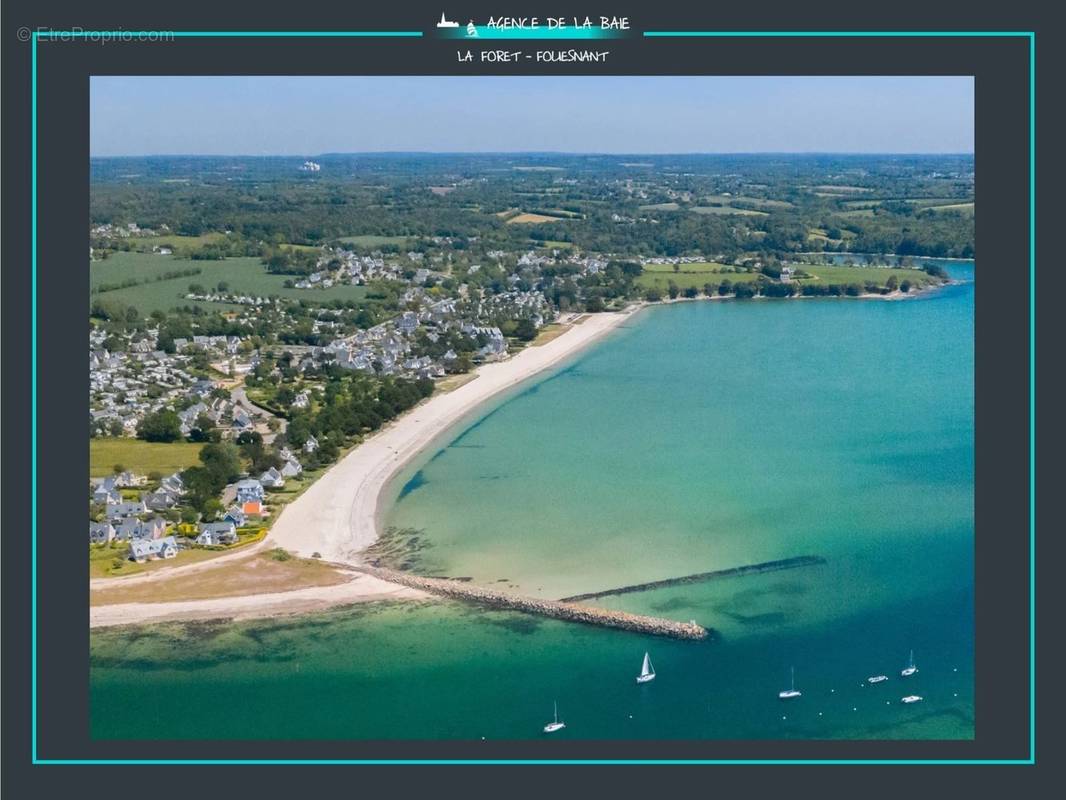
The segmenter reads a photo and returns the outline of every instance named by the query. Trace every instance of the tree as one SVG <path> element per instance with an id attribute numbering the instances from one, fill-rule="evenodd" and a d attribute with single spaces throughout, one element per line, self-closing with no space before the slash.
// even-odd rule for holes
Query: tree
<path id="1" fill-rule="evenodd" d="M 115 475 L 119 474 L 126 471 L 126 469 L 124 465 L 120 463 L 115 463 L 112 468 Z"/>
<path id="2" fill-rule="evenodd" d="M 183 471 L 181 476 L 185 489 L 185 500 L 191 508 L 202 512 L 208 500 L 213 498 L 223 487 L 216 487 L 216 483 L 211 474 L 205 467 L 195 466 Z M 195 511 L 192 520 L 187 520 L 184 513 L 182 517 L 184 521 L 194 522 L 197 516 Z"/>
<path id="3" fill-rule="evenodd" d="M 204 442 L 214 440 L 213 434 L 216 433 L 214 421 L 205 413 L 200 413 L 197 417 L 188 437 L 190 442 Z"/>
<path id="4" fill-rule="evenodd" d="M 147 414 L 140 422 L 137 427 L 137 436 L 145 441 L 156 442 L 171 442 L 176 441 L 182 437 L 181 426 L 181 420 L 173 410 L 167 409 L 163 409 Z"/>
<path id="5" fill-rule="evenodd" d="M 156 345 L 157 349 L 165 353 L 174 354 L 176 350 L 174 339 L 170 333 L 164 330 L 158 334 Z"/>
<path id="6" fill-rule="evenodd" d="M 530 318 L 524 318 L 518 321 L 515 331 L 515 335 L 520 339 L 524 341 L 531 341 L 537 336 L 537 330 L 536 326 Z"/>
<path id="7" fill-rule="evenodd" d="M 671 299 L 675 299 L 680 295 L 680 290 L 677 284 L 672 281 L 670 281 L 668 285 L 668 294 Z"/>
<path id="8" fill-rule="evenodd" d="M 214 481 L 217 488 L 214 493 L 220 492 L 225 485 L 235 480 L 240 476 L 241 468 L 240 453 L 236 445 L 230 442 L 218 442 L 205 445 L 199 455 L 200 460 Z"/>

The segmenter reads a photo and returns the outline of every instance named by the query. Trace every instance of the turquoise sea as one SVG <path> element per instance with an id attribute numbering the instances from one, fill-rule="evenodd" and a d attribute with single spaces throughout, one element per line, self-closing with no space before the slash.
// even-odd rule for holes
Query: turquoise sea
<path id="1" fill-rule="evenodd" d="M 412 738 L 509 739 L 539 737 L 556 701 L 567 726 L 560 738 L 973 738 L 973 264 L 946 263 L 964 283 L 899 303 L 843 299 L 683 303 L 646 309 L 592 348 L 480 409 L 393 482 L 385 524 L 419 531 L 421 547 L 409 557 L 413 569 L 552 598 L 799 555 L 822 556 L 824 565 L 603 598 L 594 604 L 703 623 L 718 634 L 708 643 L 679 642 L 448 603 L 380 604 L 275 622 L 156 626 L 92 634 L 92 732 L 95 738 Z M 642 687 L 633 683 L 647 649 L 659 676 Z M 781 702 L 793 666 L 802 698 Z M 913 648 L 920 672 L 908 680 L 898 675 Z M 864 678 L 878 673 L 890 680 L 870 687 Z M 920 704 L 899 704 L 906 694 L 922 695 Z"/>

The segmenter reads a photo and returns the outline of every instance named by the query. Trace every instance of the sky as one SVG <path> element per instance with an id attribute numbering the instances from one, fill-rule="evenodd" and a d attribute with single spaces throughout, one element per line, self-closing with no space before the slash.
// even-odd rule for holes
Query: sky
<path id="1" fill-rule="evenodd" d="M 324 153 L 410 151 L 438 152 L 703 153 L 806 152 L 859 153 L 972 153 L 974 145 L 973 78 L 969 76 L 885 77 L 558 76 L 438 77 L 97 76 L 91 79 L 90 155 L 278 155 L 311 156 Z"/>

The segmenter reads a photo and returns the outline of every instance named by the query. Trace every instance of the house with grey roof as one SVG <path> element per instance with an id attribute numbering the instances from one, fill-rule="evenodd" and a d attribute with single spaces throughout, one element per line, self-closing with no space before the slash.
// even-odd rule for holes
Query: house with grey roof
<path id="1" fill-rule="evenodd" d="M 141 520 L 133 517 L 122 519 L 115 528 L 115 539 L 122 541 L 129 541 L 137 539 L 158 539 L 162 537 L 166 530 L 167 525 L 165 520 L 160 517 L 154 517 L 147 520 Z"/>
<path id="2" fill-rule="evenodd" d="M 280 471 L 282 476 L 286 478 L 291 478 L 300 476 L 303 470 L 302 465 L 294 458 L 289 458 L 284 463 Z"/>
<path id="3" fill-rule="evenodd" d="M 257 480 L 248 478 L 240 481 L 236 484 L 236 498 L 239 503 L 258 501 L 263 501 L 265 497 L 264 486 Z"/>
<path id="4" fill-rule="evenodd" d="M 102 482 L 94 491 L 92 497 L 94 503 L 106 505 L 118 505 L 122 503 L 122 496 L 118 489 L 113 487 L 106 487 Z"/>
<path id="5" fill-rule="evenodd" d="M 147 512 L 147 507 L 143 501 L 139 501 L 122 502 L 118 503 L 108 503 L 106 509 L 106 514 L 109 520 L 114 520 L 121 519 L 138 515 Z"/>
<path id="6" fill-rule="evenodd" d="M 89 528 L 89 538 L 90 544 L 109 544 L 115 537 L 116 532 L 113 526 L 108 522 L 90 523 Z"/>
<path id="7" fill-rule="evenodd" d="M 236 543 L 238 539 L 234 522 L 230 519 L 217 522 L 201 523 L 199 527 L 199 533 L 195 540 L 196 544 L 211 546 L 223 545 Z"/>
<path id="8" fill-rule="evenodd" d="M 136 539 L 130 542 L 128 554 L 129 559 L 139 563 L 143 563 L 148 560 L 169 559 L 175 557 L 178 551 L 176 540 L 172 535 L 162 539 Z"/>
<path id="9" fill-rule="evenodd" d="M 233 505 L 226 513 L 223 519 L 231 521 L 236 527 L 240 527 L 244 525 L 247 519 L 246 515 L 241 507 L 237 505 Z"/>
<path id="10" fill-rule="evenodd" d="M 264 488 L 268 488 L 279 489 L 284 487 L 285 483 L 283 476 L 275 467 L 271 467 L 259 477 L 259 481 Z"/>

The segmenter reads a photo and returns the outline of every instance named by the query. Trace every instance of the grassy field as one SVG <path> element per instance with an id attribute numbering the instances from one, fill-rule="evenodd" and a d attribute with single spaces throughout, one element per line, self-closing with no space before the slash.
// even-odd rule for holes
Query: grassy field
<path id="1" fill-rule="evenodd" d="M 128 543 L 114 542 L 109 545 L 89 545 L 89 578 L 118 577 L 153 571 L 167 567 L 185 565 L 211 559 L 225 553 L 224 552 L 202 549 L 192 549 L 182 550 L 172 559 L 149 561 L 139 564 L 128 559 Z M 117 558 L 122 561 L 121 565 L 114 569 Z"/>
<path id="2" fill-rule="evenodd" d="M 767 212 L 745 209 L 736 208 L 729 206 L 695 206 L 690 209 L 693 213 L 709 215 L 733 215 L 756 216 L 768 216 Z"/>
<path id="3" fill-rule="evenodd" d="M 207 571 L 154 580 L 150 583 L 141 582 L 92 591 L 90 595 L 90 605 L 101 605 L 123 603 L 144 603 L 202 599 L 291 590 L 308 587 L 332 585 L 350 580 L 351 576 L 317 560 L 291 557 L 285 560 L 278 560 L 270 553 L 259 553 Z M 183 556 L 205 551 L 188 550 L 183 552 L 169 563 L 178 562 Z"/>
<path id="4" fill-rule="evenodd" d="M 529 346 L 541 346 L 557 338 L 570 329 L 571 325 L 564 325 L 557 323 L 549 323 L 544 325 L 538 330 L 536 338 L 529 343 Z"/>
<path id="5" fill-rule="evenodd" d="M 680 206 L 677 202 L 673 202 L 666 203 L 643 205 L 639 207 L 639 211 L 674 211 L 679 210 Z"/>
<path id="6" fill-rule="evenodd" d="M 167 245 L 180 248 L 197 248 L 207 244 L 216 242 L 226 239 L 226 234 L 219 232 L 211 232 L 194 236 L 173 234 L 131 238 L 127 240 L 141 249 L 146 249 L 150 251 L 155 246 Z"/>
<path id="7" fill-rule="evenodd" d="M 552 240 L 532 240 L 531 238 L 530 242 L 532 245 L 549 249 L 568 249 L 574 247 L 573 243 L 564 241 Z"/>
<path id="8" fill-rule="evenodd" d="M 506 220 L 506 224 L 530 224 L 550 222 L 557 222 L 564 220 L 560 217 L 554 217 L 540 214 L 530 213 L 520 213 Z"/>
<path id="9" fill-rule="evenodd" d="M 818 191 L 827 192 L 864 193 L 873 191 L 873 188 L 847 185 L 819 185 L 811 188 Z"/>
<path id="10" fill-rule="evenodd" d="M 401 236 L 359 235 L 355 236 L 343 237 L 339 239 L 342 243 L 355 245 L 361 247 L 380 247 L 386 245 L 394 245 L 403 246 L 410 241 L 413 237 Z"/>
<path id="11" fill-rule="evenodd" d="M 94 438 L 89 441 L 90 464 L 89 477 L 103 477 L 112 474 L 114 465 L 120 464 L 126 469 L 142 476 L 154 471 L 165 475 L 199 464 L 199 454 L 202 444 L 185 442 L 155 443 L 129 438 Z"/>
<path id="12" fill-rule="evenodd" d="M 184 298 L 190 284 L 198 284 L 213 289 L 221 280 L 228 283 L 230 293 L 280 297 L 313 301 L 358 300 L 365 298 L 367 288 L 360 286 L 342 285 L 320 290 L 303 290 L 284 287 L 284 282 L 294 277 L 269 273 L 258 257 L 231 258 L 219 261 L 179 259 L 172 256 L 122 252 L 113 254 L 107 260 L 90 262 L 90 285 L 113 284 L 132 278 L 147 281 L 136 286 L 91 294 L 91 301 L 114 301 L 135 307 L 140 313 L 146 315 L 156 310 L 166 311 L 178 306 L 191 305 L 216 309 L 237 309 L 242 307 L 234 304 L 191 301 Z M 200 273 L 166 280 L 156 280 L 162 273 L 200 268 Z"/>
<path id="13" fill-rule="evenodd" d="M 973 215 L 975 211 L 975 205 L 972 201 L 967 203 L 958 203 L 943 205 L 929 206 L 922 210 L 935 213 L 948 212 L 959 212 L 968 215 Z"/>
<path id="14" fill-rule="evenodd" d="M 758 277 L 758 273 L 738 273 L 684 272 L 679 273 L 653 272 L 646 272 L 637 278 L 636 284 L 644 288 L 656 287 L 665 295 L 671 282 L 683 290 L 690 287 L 695 287 L 701 291 L 706 283 L 719 283 L 727 279 L 734 283 L 749 282 L 753 281 Z"/>
<path id="15" fill-rule="evenodd" d="M 871 280 L 882 286 L 892 276 L 896 277 L 897 281 L 909 280 L 913 286 L 923 284 L 929 280 L 929 276 L 921 270 L 913 269 L 808 265 L 800 268 L 815 277 L 804 281 L 833 284 L 864 283 Z"/>
<path id="16" fill-rule="evenodd" d="M 678 273 L 718 273 L 724 271 L 729 271 L 733 269 L 731 266 L 713 262 L 694 262 L 679 265 Z M 648 264 L 644 266 L 644 272 L 657 273 L 665 273 L 674 274 L 674 265 L 670 264 Z"/>
<path id="17" fill-rule="evenodd" d="M 704 198 L 704 202 L 708 204 L 720 204 L 728 206 L 737 203 L 741 203 L 767 209 L 783 209 L 795 207 L 792 203 L 787 201 L 749 196 L 745 195 L 715 195 Z"/>

